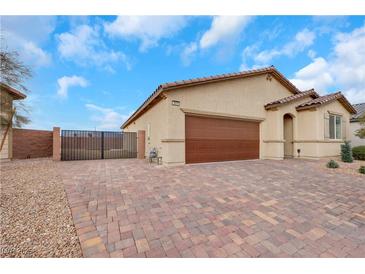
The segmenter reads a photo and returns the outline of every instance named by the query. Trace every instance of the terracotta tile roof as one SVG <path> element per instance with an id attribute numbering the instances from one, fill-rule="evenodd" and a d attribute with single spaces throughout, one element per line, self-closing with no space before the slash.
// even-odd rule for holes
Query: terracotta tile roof
<path id="1" fill-rule="evenodd" d="M 19 91 L 14 88 L 13 88 L 8 85 L 4 83 L 0 82 L 0 85 L 1 91 L 5 91 L 11 95 L 13 96 L 14 100 L 22 99 L 26 98 L 26 95 Z"/>
<path id="2" fill-rule="evenodd" d="M 353 122 L 358 122 L 361 117 L 365 116 L 365 102 L 363 103 L 361 103 L 352 105 L 357 112 L 355 115 L 353 115 L 350 121 Z"/>
<path id="3" fill-rule="evenodd" d="M 320 106 L 331 102 L 335 100 L 338 100 L 350 113 L 355 114 L 356 110 L 354 108 L 343 95 L 341 92 L 338 92 L 334 93 L 322 96 L 319 97 L 309 101 L 297 106 L 296 109 L 299 110 L 303 110 L 312 108 Z"/>
<path id="4" fill-rule="evenodd" d="M 265 105 L 265 109 L 270 109 L 284 104 L 298 100 L 307 96 L 311 96 L 314 99 L 319 97 L 319 95 L 313 90 L 315 89 L 309 89 L 311 90 L 304 91 L 294 95 L 282 98 L 278 100 L 276 100 Z"/>
<path id="5" fill-rule="evenodd" d="M 233 73 L 224 74 L 206 77 L 189 79 L 180 81 L 165 83 L 158 86 L 157 88 L 142 104 L 123 124 L 120 128 L 125 128 L 129 124 L 139 117 L 147 109 L 152 106 L 154 102 L 158 101 L 161 97 L 163 92 L 174 89 L 191 86 L 204 84 L 233 79 L 255 76 L 260 75 L 269 74 L 274 77 L 285 86 L 294 94 L 300 93 L 300 91 L 282 74 L 273 66 L 263 68 Z"/>
<path id="6" fill-rule="evenodd" d="M 288 86 L 290 90 L 295 91 L 292 93 L 299 93 L 300 91 L 283 75 L 277 70 L 276 70 L 274 66 L 262 68 L 261 69 L 249 70 L 240 72 L 217 75 L 207 77 L 195 78 L 186 80 L 164 83 L 158 87 L 164 89 L 176 88 L 184 86 L 188 86 L 194 84 L 204 84 L 208 82 L 212 82 L 231 79 L 243 77 L 253 76 L 267 73 L 271 73 Z"/>

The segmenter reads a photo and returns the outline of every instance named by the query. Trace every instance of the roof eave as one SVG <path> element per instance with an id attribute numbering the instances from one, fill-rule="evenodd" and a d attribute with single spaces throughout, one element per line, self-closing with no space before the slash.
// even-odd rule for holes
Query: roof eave
<path id="1" fill-rule="evenodd" d="M 159 97 L 162 93 L 163 90 L 160 85 L 153 94 L 137 109 L 126 121 L 122 124 L 120 128 L 123 129 L 126 127 L 136 119 L 138 115 L 139 114 L 154 100 Z"/>
<path id="2" fill-rule="evenodd" d="M 144 108 L 148 106 L 150 102 L 164 91 L 172 90 L 187 87 L 222 81 L 249 77 L 258 75 L 271 74 L 282 84 L 290 90 L 294 94 L 300 93 L 300 91 L 283 75 L 274 67 L 272 65 L 271 67 L 265 68 L 260 71 L 256 70 L 251 72 L 243 73 L 237 73 L 233 75 L 218 77 L 214 78 L 214 77 L 204 79 L 196 80 L 197 81 L 192 80 L 180 81 L 182 82 L 176 85 L 171 84 L 170 86 L 167 84 L 159 85 L 155 91 L 126 121 L 122 124 L 121 129 L 123 129 L 136 119 L 137 119 L 139 114 L 143 111 Z"/>
<path id="3" fill-rule="evenodd" d="M 305 93 L 308 92 L 308 93 L 300 97 L 294 99 L 290 101 L 288 101 L 281 103 L 270 104 L 265 105 L 265 109 L 268 110 L 274 108 L 275 108 L 286 105 L 290 103 L 293 103 L 299 100 L 307 97 L 308 96 L 312 97 L 317 98 L 319 97 L 318 93 L 314 91 L 314 89 L 313 89 L 309 91 L 311 91 L 312 92 L 305 91 L 301 93 Z"/>
<path id="4" fill-rule="evenodd" d="M 300 90 L 295 87 L 291 82 L 274 67 L 269 67 L 260 71 L 255 71 L 244 73 L 237 73 L 233 75 L 225 76 L 218 78 L 213 77 L 194 81 L 189 80 L 183 81 L 176 85 L 171 85 L 165 84 L 161 85 L 162 89 L 165 91 L 174 89 L 178 89 L 183 87 L 187 87 L 206 84 L 211 83 L 223 81 L 236 79 L 249 77 L 266 74 L 270 73 L 280 82 L 290 90 L 294 94 L 300 93 Z"/>
<path id="5" fill-rule="evenodd" d="M 299 111 L 311 109 L 319 107 L 325 105 L 323 104 L 312 104 L 314 105 L 306 106 L 300 106 L 296 107 L 296 110 Z"/>
<path id="6" fill-rule="evenodd" d="M 0 85 L 1 88 L 6 90 L 13 98 L 13 100 L 16 100 L 25 99 L 27 96 L 23 93 L 10 86 L 6 84 L 1 82 Z"/>
<path id="7" fill-rule="evenodd" d="M 356 109 L 353 107 L 343 94 L 342 93 L 340 98 L 338 98 L 339 101 L 343 103 L 344 107 L 347 108 L 347 109 L 350 113 L 354 115 L 355 114 L 357 113 Z"/>
<path id="8" fill-rule="evenodd" d="M 340 93 L 340 95 L 339 97 L 335 97 L 325 102 L 312 104 L 313 105 L 297 106 L 296 108 L 298 111 L 303 110 L 320 107 L 328 104 L 336 100 L 340 102 L 351 114 L 355 114 L 357 113 L 353 106 L 351 105 L 344 95 Z"/>

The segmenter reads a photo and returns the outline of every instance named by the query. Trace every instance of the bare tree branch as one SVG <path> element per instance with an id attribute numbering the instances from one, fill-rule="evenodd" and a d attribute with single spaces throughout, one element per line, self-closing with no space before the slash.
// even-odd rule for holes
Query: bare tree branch
<path id="1" fill-rule="evenodd" d="M 19 56 L 18 52 L 14 51 L 8 51 L 5 47 L 4 39 L 0 36 L 0 81 L 24 93 L 28 93 L 30 92 L 24 83 L 28 79 L 32 77 L 32 73 L 31 69 L 19 60 Z M 16 111 L 13 118 L 14 125 L 17 127 L 21 127 L 21 126 L 30 122 L 30 120 L 27 116 L 29 115 L 30 110 L 29 106 L 26 106 L 23 102 L 19 101 L 15 103 L 16 107 Z M 11 106 L 8 106 L 9 103 L 2 96 L 1 104 L 1 108 L 6 111 L 2 111 L 1 118 L 1 124 L 8 123 L 10 118 L 4 113 L 11 111 Z"/>

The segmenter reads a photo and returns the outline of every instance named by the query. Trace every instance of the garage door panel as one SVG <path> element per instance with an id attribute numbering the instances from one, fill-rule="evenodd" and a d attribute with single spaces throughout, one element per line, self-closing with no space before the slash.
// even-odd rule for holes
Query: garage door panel
<path id="1" fill-rule="evenodd" d="M 219 140 L 187 140 L 186 144 L 189 150 L 186 156 L 186 162 L 189 163 L 207 162 L 220 161 L 238 160 L 251 159 L 256 159 L 260 156 L 258 155 L 259 147 L 259 143 L 256 141 L 240 141 L 232 140 L 232 142 Z"/>
<path id="2" fill-rule="evenodd" d="M 256 151 L 258 147 L 258 145 L 257 141 L 253 140 L 219 140 L 193 139 L 189 139 L 191 140 L 187 140 L 187 141 L 189 145 L 192 149 L 201 151 L 202 152 L 206 152 L 220 150 L 221 153 L 237 150 L 248 151 L 253 150 L 251 151 Z"/>
<path id="3" fill-rule="evenodd" d="M 191 139 L 199 138 L 215 140 L 218 139 L 229 139 L 233 140 L 242 139 L 255 140 L 259 138 L 256 127 L 252 128 L 242 129 L 236 129 L 228 127 L 222 127 L 213 129 L 202 127 L 203 128 L 196 129 L 192 129 L 188 137 L 186 138 Z"/>
<path id="4" fill-rule="evenodd" d="M 252 159 L 259 159 L 259 123 L 237 120 L 188 116 L 186 116 L 186 163 L 192 163 L 235 160 Z"/>
<path id="5" fill-rule="evenodd" d="M 199 117 L 187 116 L 189 128 L 186 133 L 186 138 L 189 139 L 193 138 L 216 139 L 248 139 L 255 140 L 259 138 L 258 123 L 252 122 L 248 122 L 236 120 L 231 120 L 215 118 L 207 118 Z"/>

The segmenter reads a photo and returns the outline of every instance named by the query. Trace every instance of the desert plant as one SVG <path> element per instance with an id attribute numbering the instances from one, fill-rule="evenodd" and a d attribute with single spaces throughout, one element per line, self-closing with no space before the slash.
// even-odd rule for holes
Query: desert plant
<path id="1" fill-rule="evenodd" d="M 363 174 L 365 174 L 365 166 L 361 166 L 359 169 L 359 172 Z"/>
<path id="2" fill-rule="evenodd" d="M 357 147 L 353 147 L 352 151 L 353 157 L 354 159 L 359 160 L 365 160 L 365 146 L 355 146 Z"/>
<path id="3" fill-rule="evenodd" d="M 360 117 L 359 121 L 360 125 L 360 129 L 359 129 L 355 132 L 355 136 L 360 137 L 358 138 L 364 139 L 365 137 L 365 114 L 361 117 Z"/>
<path id="4" fill-rule="evenodd" d="M 339 166 L 340 165 L 336 162 L 337 161 L 331 160 L 327 163 L 327 167 L 330 168 L 338 168 Z"/>
<path id="5" fill-rule="evenodd" d="M 341 160 L 344 162 L 352 163 L 353 161 L 351 146 L 349 141 L 345 141 L 345 143 L 341 145 Z"/>

